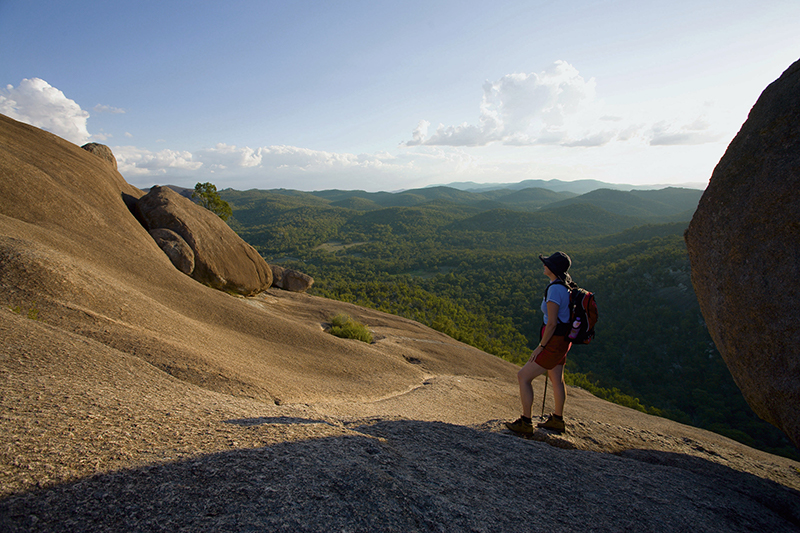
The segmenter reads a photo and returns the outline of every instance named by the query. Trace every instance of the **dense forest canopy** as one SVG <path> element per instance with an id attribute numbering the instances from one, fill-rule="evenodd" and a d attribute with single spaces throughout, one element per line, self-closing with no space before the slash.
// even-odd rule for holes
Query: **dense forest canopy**
<path id="1" fill-rule="evenodd" d="M 396 193 L 332 190 L 309 193 L 291 190 L 220 191 L 234 212 L 229 224 L 269 262 L 305 271 L 316 279 L 312 293 L 408 317 L 519 365 L 524 363 L 538 340 L 541 296 L 547 282 L 537 255 L 562 250 L 573 258 L 572 276 L 581 286 L 594 292 L 600 309 L 597 338 L 589 345 L 573 347 L 568 360 L 568 382 L 609 400 L 656 415 L 715 431 L 757 448 L 795 458 L 800 455 L 780 431 L 759 419 L 745 402 L 707 332 L 692 286 L 683 234 L 703 191 L 677 188 L 636 191 L 598 189 L 582 194 L 559 192 L 539 187 L 469 191 L 446 187 L 433 187 Z"/>

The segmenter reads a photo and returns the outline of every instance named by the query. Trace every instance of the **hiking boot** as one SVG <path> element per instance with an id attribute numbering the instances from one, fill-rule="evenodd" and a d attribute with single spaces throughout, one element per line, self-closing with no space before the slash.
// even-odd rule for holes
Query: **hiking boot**
<path id="1" fill-rule="evenodd" d="M 512 431 L 516 433 L 531 435 L 533 434 L 533 428 L 532 421 L 526 421 L 520 418 L 513 422 L 505 422 L 506 427 Z"/>
<path id="2" fill-rule="evenodd" d="M 558 433 L 565 433 L 565 424 L 562 418 L 557 418 L 551 414 L 545 422 L 539 423 L 538 422 L 537 427 L 554 431 Z"/>

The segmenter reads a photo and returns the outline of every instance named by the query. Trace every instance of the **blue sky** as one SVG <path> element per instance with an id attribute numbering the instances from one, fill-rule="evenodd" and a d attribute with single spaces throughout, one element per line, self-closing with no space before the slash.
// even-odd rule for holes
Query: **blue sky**
<path id="1" fill-rule="evenodd" d="M 124 177 L 133 185 L 173 184 L 191 187 L 200 180 L 238 189 L 261 188 L 395 190 L 461 181 L 506 183 L 530 179 L 597 179 L 613 183 L 704 185 L 761 92 L 800 56 L 799 1 L 517 1 L 359 1 L 103 2 L 86 5 L 60 1 L 0 0 L 0 112 L 51 131 L 77 144 L 94 141 L 112 147 Z"/>

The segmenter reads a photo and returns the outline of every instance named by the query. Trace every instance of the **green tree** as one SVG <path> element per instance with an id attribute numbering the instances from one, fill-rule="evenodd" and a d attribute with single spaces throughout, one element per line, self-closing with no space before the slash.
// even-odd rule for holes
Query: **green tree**
<path id="1" fill-rule="evenodd" d="M 222 220 L 227 221 L 232 214 L 232 210 L 229 204 L 219 196 L 215 185 L 209 182 L 204 183 L 196 183 L 192 197 L 197 200 L 200 205 L 218 215 Z"/>

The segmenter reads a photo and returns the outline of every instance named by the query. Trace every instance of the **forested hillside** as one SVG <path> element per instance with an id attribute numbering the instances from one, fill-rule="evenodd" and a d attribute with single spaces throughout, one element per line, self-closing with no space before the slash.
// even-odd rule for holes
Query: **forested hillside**
<path id="1" fill-rule="evenodd" d="M 233 207 L 232 227 L 270 262 L 301 270 L 315 277 L 314 294 L 375 308 L 419 321 L 453 337 L 521 365 L 538 341 L 541 296 L 547 282 L 537 255 L 563 250 L 573 258 L 572 278 L 595 294 L 601 311 L 597 337 L 591 345 L 573 347 L 568 362 L 568 381 L 612 401 L 720 433 L 755 447 L 796 458 L 797 452 L 781 432 L 757 418 L 747 405 L 708 335 L 691 285 L 688 259 L 682 235 L 703 191 L 671 188 L 655 191 L 616 191 L 600 189 L 581 195 L 538 188 L 468 192 L 443 186 L 396 193 L 368 193 L 361 191 L 326 191 L 310 193 L 290 190 L 246 191 L 224 190 L 220 194 Z"/>

